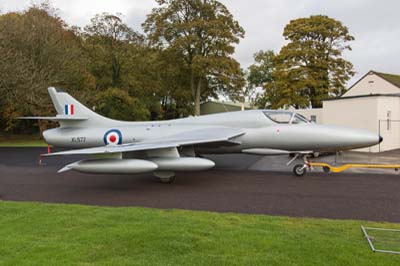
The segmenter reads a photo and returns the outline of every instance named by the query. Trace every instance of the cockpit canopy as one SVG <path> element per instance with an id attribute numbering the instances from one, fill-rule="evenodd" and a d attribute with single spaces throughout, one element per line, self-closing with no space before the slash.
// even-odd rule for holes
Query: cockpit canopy
<path id="1" fill-rule="evenodd" d="M 263 112 L 265 116 L 271 120 L 276 123 L 283 124 L 307 124 L 311 122 L 308 119 L 301 115 L 294 112 L 288 111 L 282 111 L 276 110 L 278 111 L 272 110 L 264 110 Z"/>

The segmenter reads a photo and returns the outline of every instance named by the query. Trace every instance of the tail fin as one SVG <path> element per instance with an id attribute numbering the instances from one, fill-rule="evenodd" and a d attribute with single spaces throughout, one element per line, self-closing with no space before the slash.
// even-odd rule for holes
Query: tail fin
<path id="1" fill-rule="evenodd" d="M 53 87 L 49 87 L 48 91 L 54 106 L 57 112 L 57 117 L 61 118 L 59 121 L 61 126 L 83 126 L 104 124 L 106 121 L 110 122 L 111 119 L 106 118 L 94 112 L 79 102 L 69 94 Z"/>
<path id="2" fill-rule="evenodd" d="M 59 122 L 61 127 L 73 127 L 92 126 L 101 125 L 115 121 L 102 116 L 94 112 L 79 102 L 67 93 L 59 90 L 53 87 L 49 87 L 48 90 L 50 96 L 57 113 L 56 117 L 21 117 L 18 119 L 38 119 L 55 121 Z"/>

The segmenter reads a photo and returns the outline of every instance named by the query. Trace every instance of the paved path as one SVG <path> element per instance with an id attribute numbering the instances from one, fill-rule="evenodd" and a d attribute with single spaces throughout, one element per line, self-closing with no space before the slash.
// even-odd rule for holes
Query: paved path
<path id="1" fill-rule="evenodd" d="M 216 169 L 204 172 L 187 173 L 179 173 L 175 183 L 170 185 L 160 184 L 151 174 L 126 176 L 80 174 L 73 171 L 61 174 L 55 172 L 66 163 L 76 160 L 78 158 L 52 158 L 47 160 L 48 166 L 40 166 L 36 165 L 38 154 L 45 151 L 39 148 L 0 148 L 0 196 L 3 200 L 52 202 L 61 203 L 74 203 L 113 206 L 139 206 L 161 208 L 175 208 L 224 212 L 255 213 L 260 214 L 370 220 L 400 222 L 400 176 L 383 174 L 355 174 L 351 173 L 335 174 L 311 173 L 303 178 L 294 177 L 291 172 L 261 171 L 245 170 L 260 162 L 261 157 L 237 155 L 212 157 L 217 161 Z"/>

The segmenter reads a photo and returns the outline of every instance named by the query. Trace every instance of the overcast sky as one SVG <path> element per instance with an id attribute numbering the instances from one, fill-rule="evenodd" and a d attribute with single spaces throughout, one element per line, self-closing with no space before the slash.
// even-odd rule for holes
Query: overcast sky
<path id="1" fill-rule="evenodd" d="M 345 57 L 353 63 L 357 74 L 350 82 L 350 84 L 371 69 L 378 71 L 396 74 L 400 74 L 400 0 L 263 0 L 221 0 L 229 9 L 235 18 L 246 31 L 245 37 L 237 47 L 234 57 L 240 62 L 244 69 L 253 61 L 252 55 L 257 51 L 272 49 L 278 53 L 284 42 L 282 35 L 284 26 L 292 19 L 318 14 L 323 14 L 339 20 L 350 29 L 350 33 L 356 38 L 352 45 L 353 51 L 346 52 Z M 141 31 L 140 27 L 146 16 L 156 4 L 154 0 L 52 0 L 51 2 L 55 8 L 59 9 L 59 14 L 68 24 L 84 27 L 96 13 L 107 12 L 114 13 L 119 12 L 123 14 L 126 22 L 136 30 Z M 10 11 L 23 10 L 33 2 L 41 2 L 29 0 L 0 0 L 0 9 L 3 13 Z"/>

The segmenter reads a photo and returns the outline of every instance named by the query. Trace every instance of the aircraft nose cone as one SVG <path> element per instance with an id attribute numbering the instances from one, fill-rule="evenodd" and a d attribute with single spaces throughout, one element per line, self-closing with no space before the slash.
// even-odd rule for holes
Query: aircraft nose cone
<path id="1" fill-rule="evenodd" d="M 380 144 L 383 140 L 383 137 L 379 135 L 379 142 Z"/>
<path id="2" fill-rule="evenodd" d="M 373 132 L 363 129 L 357 129 L 348 127 L 330 126 L 323 126 L 321 129 L 320 134 L 323 135 L 325 140 L 320 140 L 321 144 L 323 141 L 325 145 L 330 145 L 336 149 L 340 150 L 341 149 L 355 149 L 367 147 L 375 145 L 379 143 L 383 139 L 379 135 Z"/>

